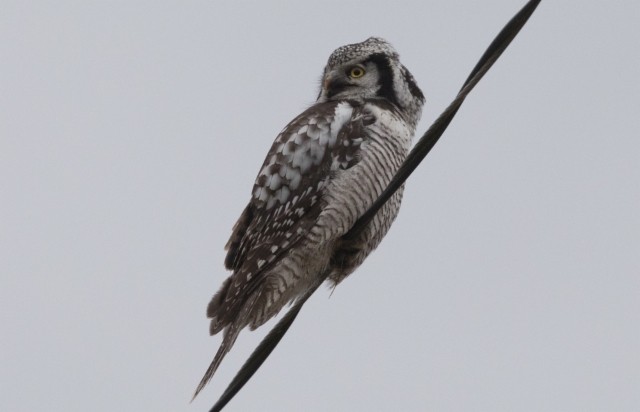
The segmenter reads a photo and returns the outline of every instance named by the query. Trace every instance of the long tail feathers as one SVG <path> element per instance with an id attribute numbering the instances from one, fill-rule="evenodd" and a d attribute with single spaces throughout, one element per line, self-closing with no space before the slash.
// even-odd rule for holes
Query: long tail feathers
<path id="1" fill-rule="evenodd" d="M 225 331 L 225 335 L 221 344 L 213 360 L 204 375 L 194 393 L 191 402 L 195 399 L 202 389 L 206 386 L 213 376 L 222 361 L 233 345 L 237 336 L 239 331 L 233 333 L 231 329 L 232 329 L 234 325 L 230 325 L 230 327 Z"/>
<path id="2" fill-rule="evenodd" d="M 254 307 L 257 300 L 258 300 L 260 293 L 254 293 L 244 305 L 242 309 L 234 321 L 229 325 L 227 327 L 224 332 L 223 340 L 212 362 L 201 380 L 192 397 L 191 402 L 195 399 L 202 389 L 206 386 L 213 376 L 224 358 L 233 346 L 241 330 L 246 326 L 248 318 Z"/>

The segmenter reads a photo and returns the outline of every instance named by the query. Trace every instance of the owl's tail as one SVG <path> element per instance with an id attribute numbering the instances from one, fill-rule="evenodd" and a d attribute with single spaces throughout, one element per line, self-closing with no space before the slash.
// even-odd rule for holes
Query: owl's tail
<path id="1" fill-rule="evenodd" d="M 229 305 L 225 305 L 226 298 L 228 294 L 232 282 L 233 276 L 230 276 L 225 280 L 216 294 L 212 298 L 207 307 L 207 317 L 211 319 L 209 332 L 212 336 L 216 334 L 232 323 L 233 323 L 234 318 L 229 319 L 228 309 Z"/>
<path id="2" fill-rule="evenodd" d="M 248 323 L 249 314 L 251 313 L 260 294 L 255 292 L 245 303 L 235 319 L 224 329 L 223 340 L 212 362 L 208 368 L 195 391 L 191 401 L 193 401 L 199 393 L 209 382 L 218 368 L 223 359 L 233 346 L 240 332 Z"/>

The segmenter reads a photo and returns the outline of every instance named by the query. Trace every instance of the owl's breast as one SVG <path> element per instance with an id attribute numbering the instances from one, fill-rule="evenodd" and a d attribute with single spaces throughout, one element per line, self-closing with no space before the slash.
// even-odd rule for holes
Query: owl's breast
<path id="1" fill-rule="evenodd" d="M 380 210 L 358 238 L 347 245 L 339 240 L 368 209 L 388 185 L 407 155 L 410 147 L 414 131 L 396 112 L 378 104 L 367 104 L 364 108 L 375 120 L 366 126 L 363 131 L 363 140 L 358 156 L 358 162 L 352 167 L 346 170 L 340 170 L 338 175 L 332 180 L 322 200 L 327 203 L 314 228 L 321 233 L 324 240 L 336 240 L 336 248 L 331 259 L 333 272 L 330 278 L 337 283 L 354 271 L 379 244 L 390 228 L 399 211 L 403 191 L 403 187 L 394 194 L 391 198 Z"/>

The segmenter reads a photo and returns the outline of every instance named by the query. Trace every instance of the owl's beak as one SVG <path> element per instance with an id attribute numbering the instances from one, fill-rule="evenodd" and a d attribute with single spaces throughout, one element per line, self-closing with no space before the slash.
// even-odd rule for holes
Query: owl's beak
<path id="1" fill-rule="evenodd" d="M 329 76 L 327 76 L 324 81 L 324 88 L 325 92 L 328 92 L 330 83 L 331 81 L 331 77 Z"/>
<path id="2" fill-rule="evenodd" d="M 346 82 L 338 77 L 333 79 L 331 76 L 327 76 L 324 81 L 324 90 L 328 98 L 330 98 L 343 91 L 347 88 L 353 86 L 347 82 Z"/>

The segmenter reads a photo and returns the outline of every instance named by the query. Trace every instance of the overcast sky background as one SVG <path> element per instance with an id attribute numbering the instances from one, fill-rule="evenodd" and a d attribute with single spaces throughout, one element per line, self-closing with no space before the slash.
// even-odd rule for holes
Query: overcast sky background
<path id="1" fill-rule="evenodd" d="M 321 70 L 333 49 L 375 35 L 391 40 L 427 97 L 420 135 L 449 103 L 491 40 L 526 1 L 341 1 L 329 2 L 0 2 L 0 411 L 207 411 L 273 322 L 255 332 L 243 332 L 212 382 L 191 406 L 188 400 L 218 347 L 221 337 L 209 337 L 204 308 L 225 277 L 223 246 L 249 197 L 255 176 L 277 132 L 315 100 Z M 330 296 L 324 287 L 310 300 L 273 355 L 226 409 L 239 411 L 640 411 L 640 34 L 638 1 L 543 1 L 528 24 L 470 96 L 437 146 L 408 181 L 400 216 L 378 250 Z"/>

